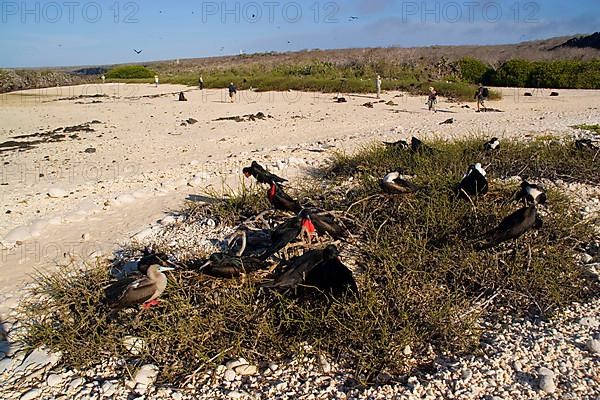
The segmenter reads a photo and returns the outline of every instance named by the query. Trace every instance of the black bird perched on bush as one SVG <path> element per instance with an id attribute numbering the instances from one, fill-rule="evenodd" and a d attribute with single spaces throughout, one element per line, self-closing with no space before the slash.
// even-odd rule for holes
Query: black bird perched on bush
<path id="1" fill-rule="evenodd" d="M 478 163 L 470 165 L 467 172 L 464 176 L 457 189 L 459 196 L 464 197 L 465 195 L 474 196 L 487 193 L 488 189 L 488 183 L 486 177 L 486 173 L 479 162 Z"/>
<path id="2" fill-rule="evenodd" d="M 146 275 L 140 278 L 131 277 L 116 282 L 108 286 L 105 290 L 105 295 L 104 302 L 114 309 L 121 309 L 131 307 L 140 304 L 146 309 L 159 304 L 157 299 L 165 290 L 167 283 L 167 279 L 163 272 L 173 270 L 173 268 L 158 266 L 160 265 L 151 265 L 147 268 Z"/>
<path id="3" fill-rule="evenodd" d="M 485 151 L 489 151 L 498 150 L 500 147 L 500 142 L 498 138 L 497 137 L 493 137 L 492 139 L 485 143 L 483 147 Z"/>
<path id="4" fill-rule="evenodd" d="M 293 199 L 286 193 L 283 190 L 276 182 L 270 182 L 271 187 L 267 192 L 267 197 L 269 201 L 275 209 L 283 211 L 288 211 L 296 213 L 299 213 L 302 209 L 301 205 L 297 201 Z"/>
<path id="5" fill-rule="evenodd" d="M 599 147 L 595 145 L 593 141 L 590 139 L 579 139 L 575 141 L 575 146 L 577 150 L 582 151 L 587 149 L 595 151 L 599 149 Z"/>
<path id="6" fill-rule="evenodd" d="M 253 161 L 250 167 L 243 168 L 243 174 L 247 177 L 253 176 L 257 181 L 259 183 L 270 184 L 273 182 L 278 183 L 282 183 L 287 181 L 287 180 L 271 173 L 267 171 L 259 164 L 255 161 Z"/>
<path id="7" fill-rule="evenodd" d="M 334 239 L 338 239 L 343 236 L 345 231 L 343 227 L 338 224 L 332 215 L 325 213 L 317 214 L 308 209 L 303 209 L 299 214 L 299 218 L 303 221 L 305 225 L 310 226 L 311 222 L 318 234 L 323 235 L 327 233 Z"/>
<path id="8" fill-rule="evenodd" d="M 477 246 L 477 250 L 485 250 L 496 246 L 501 243 L 512 239 L 516 239 L 532 228 L 536 227 L 537 228 L 541 227 L 542 223 L 541 219 L 538 217 L 535 203 L 516 211 L 512 214 L 503 219 L 499 225 L 478 238 L 487 238 L 488 242 L 482 245 Z"/>
<path id="9" fill-rule="evenodd" d="M 535 184 L 531 184 L 524 180 L 522 181 L 520 191 L 516 195 L 515 201 L 524 200 L 526 205 L 531 203 L 536 204 L 545 204 L 547 197 L 543 188 Z"/>
<path id="10" fill-rule="evenodd" d="M 434 149 L 424 144 L 422 141 L 415 137 L 412 137 L 411 142 L 411 150 L 416 153 L 423 153 L 430 154 L 434 153 Z"/>
<path id="11" fill-rule="evenodd" d="M 208 258 L 210 259 L 197 270 L 215 277 L 227 278 L 231 278 L 239 276 L 243 273 L 246 273 L 256 271 L 263 267 L 263 261 L 256 258 L 236 256 L 233 256 L 222 253 L 214 253 Z"/>
<path id="12" fill-rule="evenodd" d="M 395 142 L 383 142 L 383 143 L 388 149 L 399 150 L 405 150 L 409 148 L 410 147 L 407 141 L 403 140 L 399 140 Z"/>
<path id="13" fill-rule="evenodd" d="M 384 192 L 391 194 L 403 194 L 416 192 L 419 188 L 415 185 L 408 181 L 400 178 L 400 172 L 395 171 L 387 174 L 380 183 L 380 185 Z"/>
<path id="14" fill-rule="evenodd" d="M 265 260 L 275 254 L 300 236 L 307 235 L 310 242 L 316 230 L 316 229 L 311 220 L 303 215 L 298 215 L 289 219 L 274 229 L 271 233 L 271 244 L 270 248 L 260 255 L 260 259 Z"/>
<path id="15" fill-rule="evenodd" d="M 319 250 L 311 250 L 294 259 L 285 271 L 275 278 L 272 283 L 264 286 L 269 288 L 294 289 L 301 285 L 306 286 L 311 286 L 332 294 L 341 294 L 347 291 L 351 291 L 358 295 L 358 288 L 351 272 L 339 259 L 339 251 L 335 245 L 328 245 L 325 249 Z"/>

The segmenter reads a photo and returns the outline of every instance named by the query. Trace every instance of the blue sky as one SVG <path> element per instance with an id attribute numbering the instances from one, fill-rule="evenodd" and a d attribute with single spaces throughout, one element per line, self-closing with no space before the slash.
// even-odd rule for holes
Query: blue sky
<path id="1" fill-rule="evenodd" d="M 600 29 L 600 16 L 598 0 L 580 0 L 567 2 L 562 0 L 526 1 L 443 0 L 399 1 L 394 0 L 292 1 L 263 0 L 251 1 L 192 1 L 184 0 L 165 2 L 150 0 L 133 2 L 125 1 L 8 1 L 0 0 L 0 67 L 29 67 L 75 65 L 96 65 L 224 55 L 270 51 L 290 51 L 319 48 L 323 49 L 357 47 L 413 46 L 508 43 L 581 33 L 590 33 Z M 133 48 L 144 51 L 138 55 L 134 53 Z"/>

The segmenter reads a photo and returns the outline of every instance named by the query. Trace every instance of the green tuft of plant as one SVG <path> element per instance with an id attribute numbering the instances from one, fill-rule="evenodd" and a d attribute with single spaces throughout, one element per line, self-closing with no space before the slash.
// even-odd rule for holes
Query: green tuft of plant
<path id="1" fill-rule="evenodd" d="M 592 125 L 586 124 L 582 124 L 574 126 L 573 127 L 573 128 L 583 130 L 590 131 L 596 134 L 599 134 L 600 136 L 600 125 L 596 124 Z"/>
<path id="2" fill-rule="evenodd" d="M 425 143 L 434 150 L 424 153 L 392 150 L 373 144 L 352 155 L 338 154 L 318 179 L 289 192 L 301 199 L 310 199 L 315 206 L 335 212 L 346 224 L 353 236 L 339 244 L 345 263 L 353 266 L 361 296 L 332 299 L 318 293 L 303 297 L 260 289 L 264 273 L 233 280 L 217 280 L 187 269 L 172 272 L 160 306 L 146 312 L 134 308 L 108 319 L 108 310 L 101 305 L 102 289 L 109 281 L 107 265 L 92 266 L 83 273 L 64 269 L 54 274 L 39 275 L 37 288 L 23 305 L 24 339 L 32 346 L 44 344 L 64 353 L 66 363 L 80 367 L 97 363 L 99 357 L 116 357 L 140 364 L 150 362 L 161 367 L 161 380 L 175 383 L 233 357 L 243 356 L 256 363 L 285 360 L 304 351 L 305 344 L 310 344 L 315 352 L 327 354 L 354 370 L 356 379 L 363 384 L 375 383 L 380 372 L 402 374 L 430 362 L 429 346 L 437 353 L 447 351 L 457 354 L 476 351 L 479 342 L 481 318 L 502 322 L 506 314 L 552 317 L 554 311 L 575 301 L 583 301 L 600 293 L 598 283 L 591 280 L 576 256 L 593 239 L 593 231 L 574 208 L 567 197 L 555 190 L 548 190 L 548 205 L 540 207 L 544 226 L 490 251 L 476 251 L 473 246 L 475 238 L 498 224 L 507 215 L 521 206 L 512 200 L 519 183 L 505 183 L 498 178 L 526 173 L 532 179 L 570 174 L 575 180 L 598 182 L 598 170 L 592 168 L 586 155 L 574 152 L 572 142 L 503 143 L 500 152 L 485 153 L 478 138 L 452 142 L 434 141 Z M 267 208 L 264 191 L 252 187 L 220 197 L 208 205 L 189 207 L 188 212 L 217 216 L 220 222 L 230 224 Z M 456 198 L 454 188 L 470 163 L 482 162 L 492 180 L 489 194 L 467 201 Z M 385 173 L 395 170 L 415 176 L 411 180 L 422 188 L 418 193 L 402 196 L 382 195 L 378 182 Z M 128 336 L 138 337 L 144 344 L 141 354 L 132 356 L 123 343 Z M 410 358 L 402 353 L 407 344 L 413 349 Z"/>
<path id="3" fill-rule="evenodd" d="M 122 66 L 114 68 L 108 71 L 105 75 L 107 79 L 122 79 L 126 80 L 133 79 L 146 79 L 153 78 L 157 74 L 153 71 L 145 67 L 137 65 L 130 65 L 128 66 Z"/>
<path id="4" fill-rule="evenodd" d="M 229 187 L 223 186 L 221 190 L 211 189 L 207 190 L 207 195 L 210 202 L 202 202 L 188 201 L 184 212 L 192 218 L 199 216 L 208 217 L 215 217 L 221 223 L 227 225 L 233 225 L 238 224 L 246 219 L 256 215 L 270 207 L 269 203 L 266 196 L 266 191 L 255 184 L 248 186 L 243 180 L 238 190 L 236 191 Z"/>

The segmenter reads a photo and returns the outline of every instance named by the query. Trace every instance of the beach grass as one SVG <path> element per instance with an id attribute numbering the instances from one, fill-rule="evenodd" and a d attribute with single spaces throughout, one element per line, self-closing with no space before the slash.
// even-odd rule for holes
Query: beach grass
<path id="1" fill-rule="evenodd" d="M 251 275 L 235 280 L 218 280 L 184 269 L 171 272 L 162 304 L 151 310 L 131 309 L 109 319 L 108 310 L 101 305 L 102 289 L 110 280 L 107 264 L 89 265 L 83 272 L 73 267 L 37 276 L 37 286 L 21 307 L 24 317 L 23 339 L 31 346 L 45 345 L 63 353 L 63 362 L 80 368 L 98 363 L 98 358 L 115 357 L 139 365 L 150 362 L 160 366 L 162 382 L 181 383 L 192 373 L 201 373 L 239 355 L 255 363 L 280 362 L 307 351 L 325 354 L 352 371 L 358 384 L 375 384 L 381 372 L 398 376 L 427 365 L 436 355 L 478 352 L 482 319 L 503 323 L 507 317 L 550 318 L 562 307 L 597 296 L 600 289 L 579 261 L 579 255 L 594 236 L 590 222 L 584 221 L 573 202 L 557 189 L 548 188 L 548 205 L 541 208 L 543 227 L 490 251 L 475 251 L 474 238 L 497 225 L 501 219 L 521 206 L 512 200 L 520 182 L 502 179 L 519 174 L 534 180 L 543 178 L 600 184 L 600 172 L 590 164 L 593 155 L 575 151 L 573 142 L 503 142 L 499 153 L 484 153 L 481 137 L 449 142 L 439 140 L 426 142 L 434 151 L 419 153 L 389 149 L 374 143 L 351 155 L 339 153 L 311 179 L 289 190 L 291 194 L 342 217 L 352 236 L 338 245 L 344 259 L 354 270 L 361 295 L 330 299 L 319 293 L 304 297 L 261 289 L 261 277 Z M 253 186 L 215 196 L 213 203 L 187 205 L 188 224 L 210 215 L 223 224 L 231 224 L 265 209 L 264 191 Z M 470 163 L 482 162 L 492 180 L 489 194 L 467 201 L 456 198 L 454 188 Z M 422 190 L 406 196 L 387 196 L 380 192 L 379 179 L 393 169 L 409 175 Z M 132 355 L 122 341 L 131 335 L 144 342 L 140 354 Z"/>

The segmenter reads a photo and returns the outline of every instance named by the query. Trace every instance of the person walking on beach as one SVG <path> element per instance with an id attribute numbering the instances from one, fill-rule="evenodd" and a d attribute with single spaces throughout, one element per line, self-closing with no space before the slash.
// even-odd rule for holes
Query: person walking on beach
<path id="1" fill-rule="evenodd" d="M 429 87 L 428 103 L 427 101 L 429 111 L 434 111 L 434 113 L 437 112 L 435 108 L 435 106 L 437 102 L 437 93 L 434 87 Z"/>
<path id="2" fill-rule="evenodd" d="M 484 87 L 481 83 L 479 83 L 478 88 L 475 94 L 475 98 L 477 101 L 477 110 L 478 112 L 482 111 L 486 111 L 485 107 L 484 102 L 487 98 L 489 94 L 489 93 L 488 89 Z"/>
<path id="3" fill-rule="evenodd" d="M 376 83 L 377 95 L 377 99 L 380 99 L 381 92 L 381 88 L 382 82 L 380 75 L 377 75 Z"/>
<path id="4" fill-rule="evenodd" d="M 159 79 L 158 75 L 155 75 L 154 79 L 156 88 L 160 87 L 159 86 Z"/>
<path id="5" fill-rule="evenodd" d="M 204 81 L 202 75 L 201 75 L 199 79 L 199 86 L 200 90 L 203 90 L 204 86 Z"/>
<path id="6" fill-rule="evenodd" d="M 232 104 L 234 101 L 234 97 L 237 92 L 237 91 L 236 87 L 232 81 L 229 85 L 228 89 L 229 93 L 230 101 Z"/>

